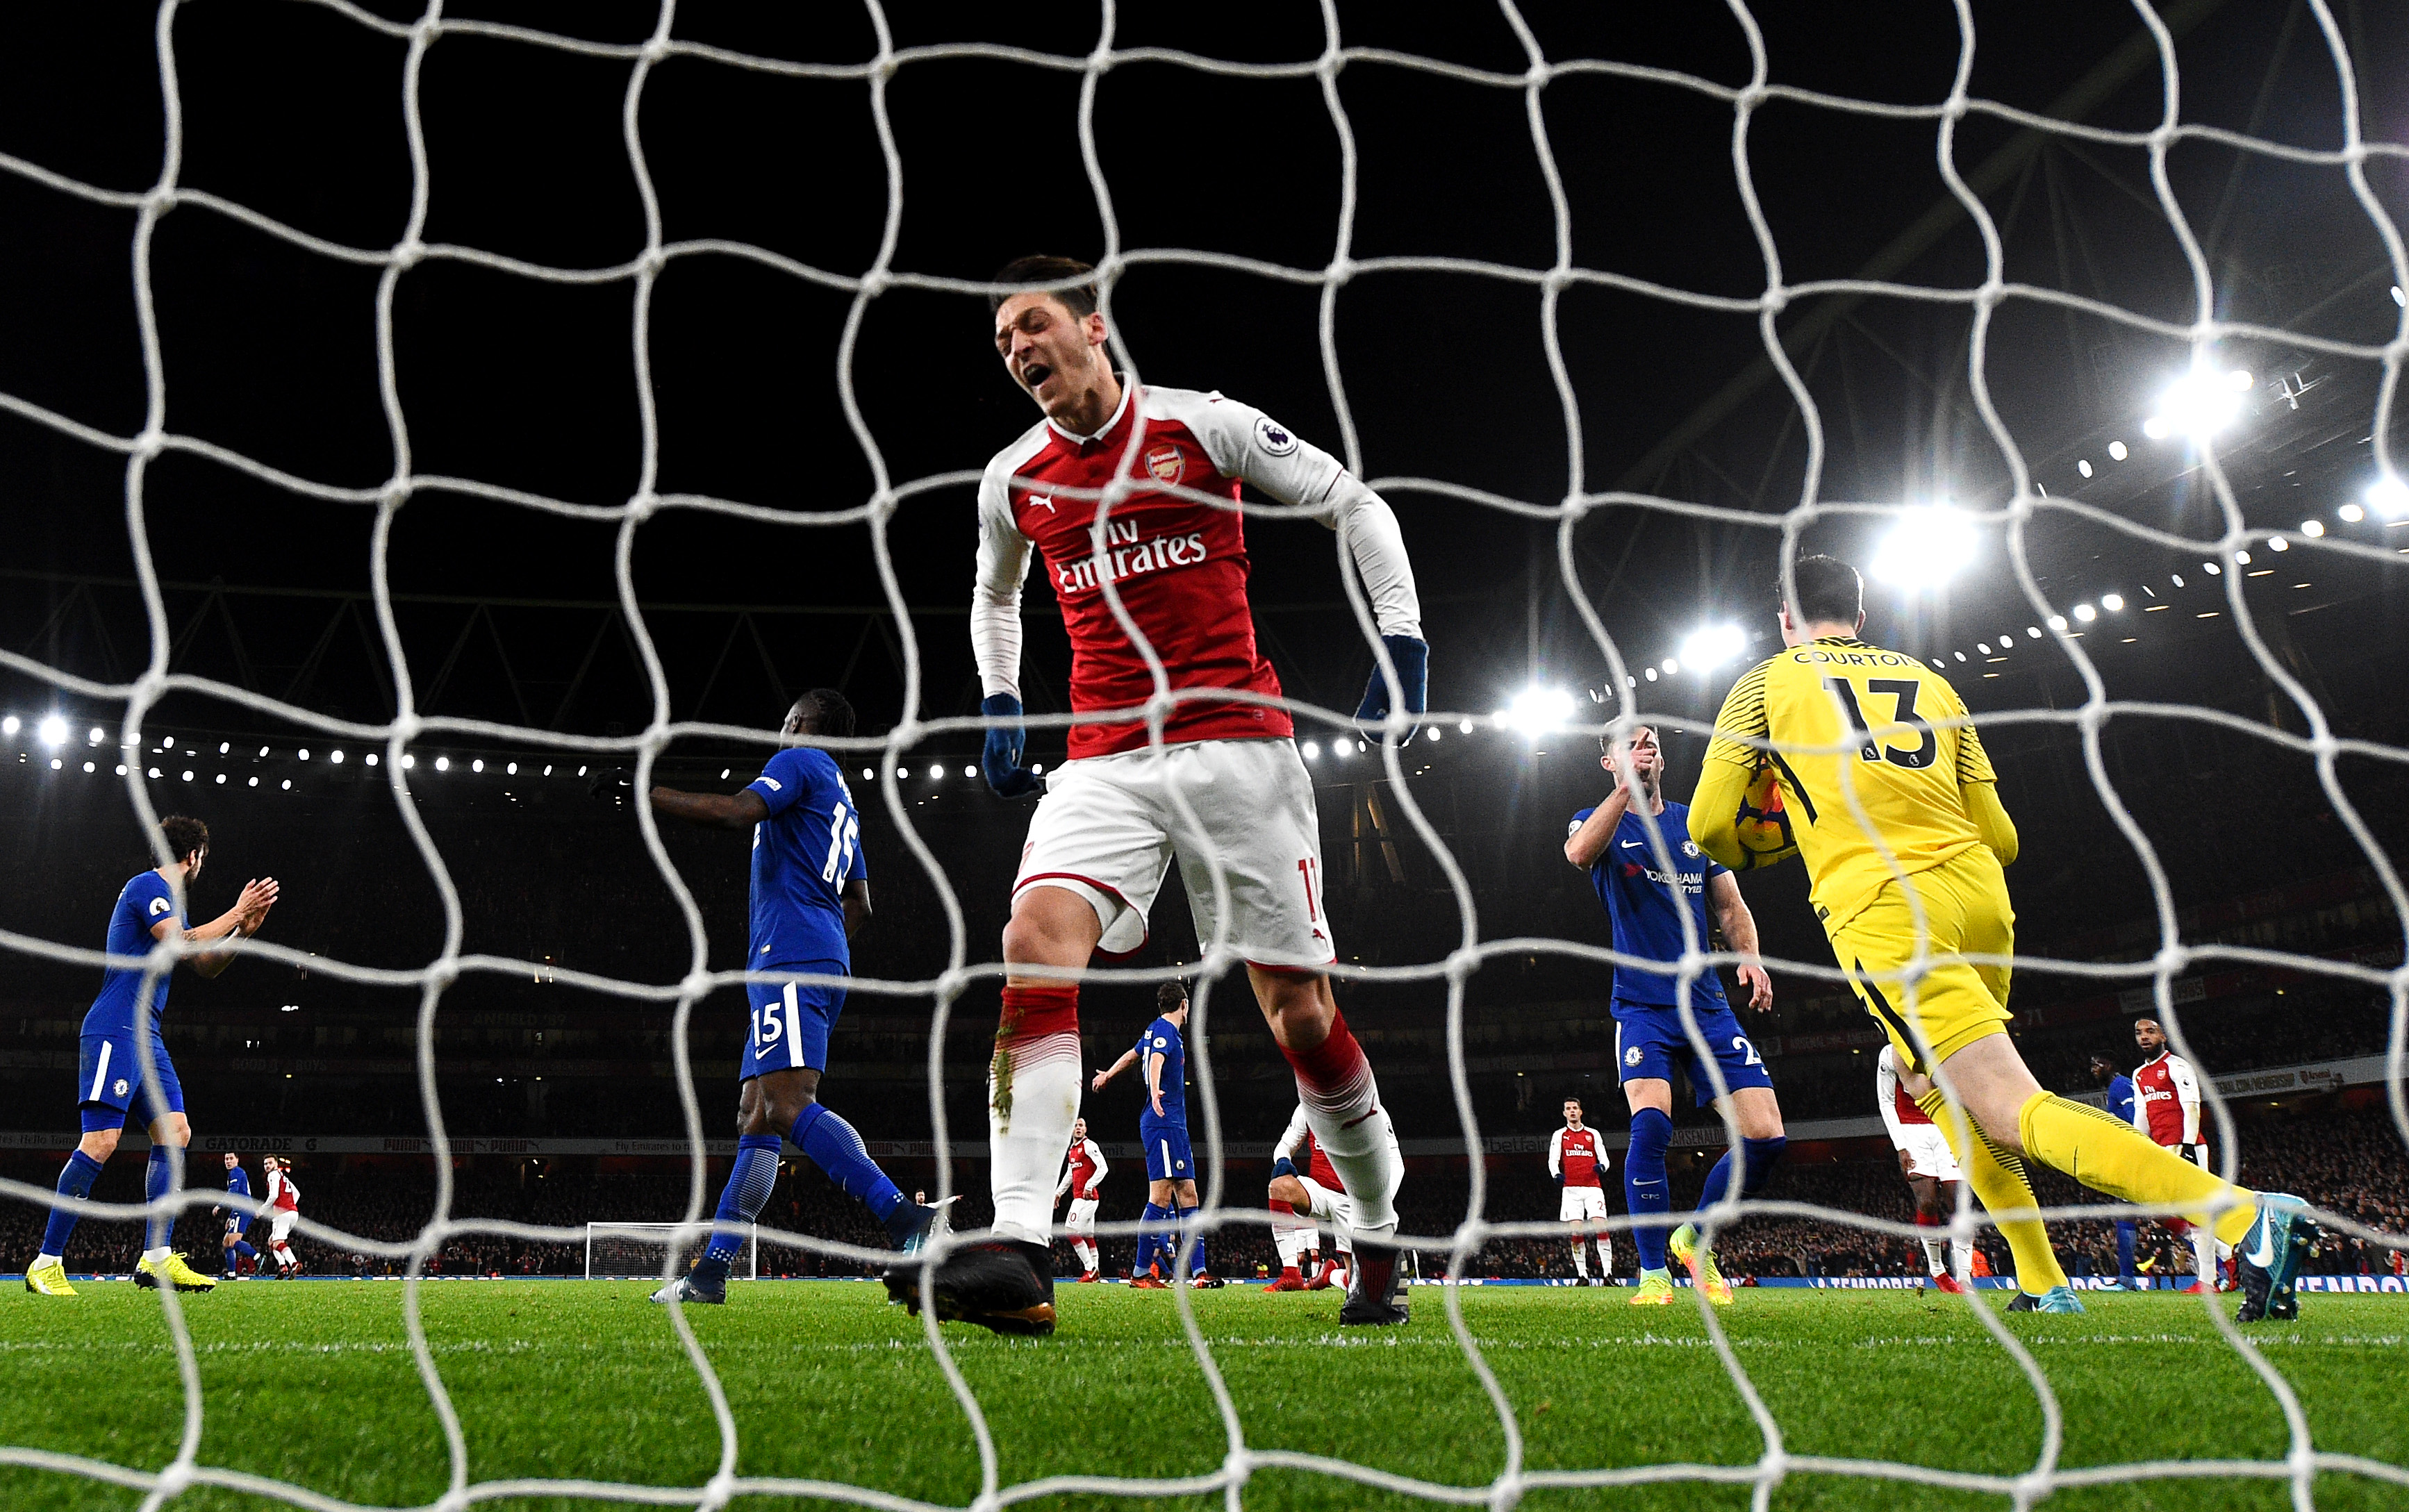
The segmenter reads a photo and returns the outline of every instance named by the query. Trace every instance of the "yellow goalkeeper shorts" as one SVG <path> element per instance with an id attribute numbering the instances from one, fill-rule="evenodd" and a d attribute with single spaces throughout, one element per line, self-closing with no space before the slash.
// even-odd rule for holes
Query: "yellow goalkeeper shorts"
<path id="1" fill-rule="evenodd" d="M 1934 1060 L 1943 1061 L 1968 1044 L 2006 1029 L 2013 914 L 2002 870 L 1994 853 L 1980 844 L 1928 870 L 1886 884 L 1865 909 L 1827 933 L 1839 964 L 1869 977 L 1852 984 L 1907 1063 L 1930 1069 L 1909 1024 L 1911 1019 L 1920 1027 Z M 1928 936 L 1926 956 L 1986 955 L 2004 958 L 1997 963 L 1937 960 L 1912 981 L 1899 976 L 1916 951 L 1916 924 L 1906 888 L 1921 902 Z"/>

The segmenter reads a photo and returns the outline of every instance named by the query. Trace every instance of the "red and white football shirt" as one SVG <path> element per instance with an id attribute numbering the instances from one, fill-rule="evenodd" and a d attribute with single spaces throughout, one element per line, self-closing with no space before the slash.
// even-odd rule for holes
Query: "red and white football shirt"
<path id="1" fill-rule="evenodd" d="M 1132 385 L 1101 434 L 1081 438 L 1045 419 L 989 463 L 979 488 L 980 540 L 973 623 L 986 694 L 1017 693 L 1017 598 L 1032 544 L 1042 558 L 1073 646 L 1070 700 L 1075 713 L 1137 708 L 1156 692 L 1145 655 L 1106 598 L 1105 583 L 1165 669 L 1172 690 L 1216 690 L 1276 698 L 1281 684 L 1257 642 L 1246 589 L 1249 569 L 1243 516 L 1235 507 L 1244 481 L 1279 503 L 1322 509 L 1374 497 L 1336 462 L 1260 411 L 1213 393 Z M 1380 506 L 1377 520 L 1358 519 L 1356 556 L 1381 633 L 1420 635 L 1418 601 L 1392 517 Z M 1165 742 L 1289 737 L 1292 722 L 1280 708 L 1209 698 L 1181 701 L 1165 721 Z M 1139 719 L 1073 727 L 1067 742 L 1073 760 L 1140 748 L 1149 740 Z M 1101 544 L 1092 536 L 1101 496 L 1124 475 L 1131 491 L 1108 509 Z"/>
<path id="2" fill-rule="evenodd" d="M 267 1174 L 267 1198 L 269 1207 L 286 1212 L 297 1212 L 298 1188 L 281 1168 L 271 1168 Z"/>
<path id="3" fill-rule="evenodd" d="M 1551 1175 L 1560 1175 L 1565 1187 L 1601 1187 L 1600 1167 L 1603 1148 L 1595 1129 L 1587 1125 L 1578 1130 L 1566 1126 L 1558 1128 L 1551 1138 L 1549 1158 L 1549 1168 Z"/>
<path id="4" fill-rule="evenodd" d="M 1068 1156 L 1070 1190 L 1075 1200 L 1095 1200 L 1098 1196 L 1097 1186 L 1107 1166 L 1100 1148 L 1092 1139 L 1084 1139 L 1072 1145 Z"/>
<path id="5" fill-rule="evenodd" d="M 2135 1099 L 2135 1124 L 2156 1143 L 2166 1147 L 2200 1143 L 2199 1125 L 2200 1093 L 2196 1074 L 2186 1059 L 2163 1048 L 2159 1055 L 2131 1073 Z"/>

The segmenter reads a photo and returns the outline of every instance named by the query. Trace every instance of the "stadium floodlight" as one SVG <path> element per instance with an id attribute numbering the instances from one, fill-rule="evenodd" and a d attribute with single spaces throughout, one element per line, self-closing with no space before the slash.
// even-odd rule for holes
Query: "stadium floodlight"
<path id="1" fill-rule="evenodd" d="M 230 742 L 222 742 L 219 755 L 224 756 L 230 754 Z"/>
<path id="2" fill-rule="evenodd" d="M 1576 706 L 1573 697 L 1566 689 L 1534 686 L 1517 693 L 1498 723 L 1534 739 L 1561 727 L 1573 717 Z"/>
<path id="3" fill-rule="evenodd" d="M 54 748 L 64 743 L 67 737 L 68 728 L 65 720 L 60 715 L 54 714 L 43 718 L 37 727 L 37 735 L 43 743 Z"/>
<path id="4" fill-rule="evenodd" d="M 91 761 L 87 761 L 82 764 L 82 770 L 87 774 L 92 774 L 96 770 L 95 763 Z"/>
<path id="5" fill-rule="evenodd" d="M 1684 639 L 1680 650 L 1680 662 L 1701 673 L 1709 672 L 1741 655 L 1746 646 L 1746 635 L 1738 625 L 1726 623 L 1698 628 Z"/>
<path id="6" fill-rule="evenodd" d="M 259 777 L 253 776 L 249 779 L 247 786 L 255 787 L 259 785 Z"/>
<path id="7" fill-rule="evenodd" d="M 1988 642 L 1978 642 L 1978 653 L 1986 656 L 1991 654 L 1991 648 Z"/>
<path id="8" fill-rule="evenodd" d="M 2253 387 L 2253 375 L 2240 370 L 2221 374 L 2198 367 L 2169 386 L 2161 395 L 2157 411 L 2144 423 L 2145 433 L 2155 439 L 2179 434 L 2197 440 L 2212 435 L 2239 417 L 2242 407 L 2241 395 Z"/>
<path id="9" fill-rule="evenodd" d="M 506 764 L 506 775 L 517 775 L 518 765 L 513 761 Z M 728 773 L 723 770 L 723 780 Z"/>
<path id="10" fill-rule="evenodd" d="M 2100 607 L 2111 612 L 2121 612 L 2126 606 L 2126 601 L 2122 595 L 2112 593 L 2101 596 Z"/>
<path id="11" fill-rule="evenodd" d="M 53 756 L 50 762 L 50 770 L 62 770 L 64 764 L 62 758 Z"/>
<path id="12" fill-rule="evenodd" d="M 380 757 L 378 754 L 370 751 L 364 758 L 366 766 L 374 767 L 380 764 Z"/>
<path id="13" fill-rule="evenodd" d="M 122 763 L 115 765 L 114 776 L 115 775 L 121 778 L 126 775 L 126 767 Z"/>
<path id="14" fill-rule="evenodd" d="M 2253 559 L 2250 553 L 2245 549 L 2234 552 L 2234 559 L 2239 565 L 2247 566 L 2251 564 Z"/>
<path id="15" fill-rule="evenodd" d="M 2321 521 L 2312 518 L 2302 522 L 2300 527 L 2301 533 L 2311 538 L 2321 538 L 2325 533 L 2325 526 Z"/>
<path id="16" fill-rule="evenodd" d="M 307 748 L 299 748 L 296 753 L 298 760 L 305 762 L 310 759 L 310 751 Z"/>
<path id="17" fill-rule="evenodd" d="M 1302 754 L 1307 759 L 1318 759 L 1321 753 L 1321 749 L 1318 742 L 1307 740 L 1302 746 Z"/>
<path id="18" fill-rule="evenodd" d="M 873 769 L 864 767 L 859 774 L 864 782 L 870 782 L 873 780 Z M 545 774 L 549 773 L 548 766 Z"/>
<path id="19" fill-rule="evenodd" d="M 2405 303 L 2409 303 L 2409 299 L 2405 299 L 2402 285 L 2390 285 L 2389 294 L 2396 306 L 2402 306 Z"/>
<path id="20" fill-rule="evenodd" d="M 105 730 L 100 727 L 93 727 L 88 733 L 88 743 L 97 745 L 105 740 Z"/>
<path id="21" fill-rule="evenodd" d="M 1031 770 L 1033 775 L 1043 775 L 1045 769 L 1042 762 L 1031 763 Z"/>
<path id="22" fill-rule="evenodd" d="M 329 761 L 335 764 L 341 764 L 345 759 L 345 753 L 339 748 L 329 751 Z"/>
<path id="23" fill-rule="evenodd" d="M 194 781 L 195 773 L 191 769 L 185 769 L 180 775 L 180 780 L 187 783 Z"/>
<path id="24" fill-rule="evenodd" d="M 2084 478 L 2088 479 L 2094 475 L 2094 470 L 2090 462 L 2086 459 L 2079 459 L 2077 465 L 2078 473 Z"/>
<path id="25" fill-rule="evenodd" d="M 20 719 L 12 713 L 0 719 L 0 734 L 14 736 L 22 728 Z"/>
<path id="26" fill-rule="evenodd" d="M 2370 483 L 2363 492 L 2362 497 L 2367 509 L 2378 517 L 2388 522 L 2409 516 L 2409 484 L 2398 477 L 2387 475 Z M 9 723 L 13 733 L 13 719 Z"/>
<path id="27" fill-rule="evenodd" d="M 263 745 L 259 750 L 257 754 L 259 757 L 264 758 L 269 756 L 270 750 L 269 746 Z M 172 746 L 172 738 L 166 742 Z"/>
<path id="28" fill-rule="evenodd" d="M 147 775 L 150 780 L 161 780 L 162 776 L 161 770 L 155 767 L 147 769 Z"/>
<path id="29" fill-rule="evenodd" d="M 472 772 L 482 773 L 483 768 L 483 763 L 481 758 L 472 760 L 471 769 Z"/>
<path id="30" fill-rule="evenodd" d="M 1936 587 L 1972 561 L 1977 543 L 1973 524 L 1961 511 L 1946 504 L 1909 510 L 1901 514 L 1878 547 L 1869 574 L 1879 582 L 1911 590 Z"/>
<path id="31" fill-rule="evenodd" d="M 215 785 L 222 785 L 225 784 L 227 780 L 226 773 L 220 772 L 215 775 L 214 780 Z"/>
<path id="32" fill-rule="evenodd" d="M 447 771 L 449 768 L 448 756 L 439 756 L 435 762 L 435 768 L 438 772 Z"/>
<path id="33" fill-rule="evenodd" d="M 1441 730 L 1435 726 L 1431 726 L 1426 732 L 1427 739 L 1432 742 L 1438 742 L 1441 738 Z"/>
<path id="34" fill-rule="evenodd" d="M 2221 566 L 2214 562 L 2204 562 L 2203 567 L 2205 571 L 2210 575 L 2220 575 L 2222 571 Z"/>
<path id="35" fill-rule="evenodd" d="M 2036 640 L 2041 639 L 2043 633 L 2040 627 L 2028 626 L 2026 630 L 2028 638 Z"/>
<path id="36" fill-rule="evenodd" d="M 1474 723 L 1471 719 L 1467 718 L 1460 722 L 1459 728 L 1460 734 L 1468 735 L 1474 732 L 1475 727 Z"/>
<path id="37" fill-rule="evenodd" d="M 162 739 L 162 749 L 172 749 L 175 745 L 175 738 L 171 735 L 164 735 Z M 265 753 L 265 748 L 263 748 L 263 756 Z"/>
<path id="38" fill-rule="evenodd" d="M 2268 543 L 2270 551 L 2281 553 L 2288 550 L 2289 542 L 2286 538 L 2278 536 L 2271 538 Z"/>
<path id="39" fill-rule="evenodd" d="M 2344 522 L 2356 524 L 2365 519 L 2366 511 L 2358 503 L 2346 502 L 2338 509 L 2337 513 Z"/>
<path id="40" fill-rule="evenodd" d="M 2127 459 L 2130 452 L 2122 440 L 2115 440 L 2109 443 L 2108 452 L 2112 459 L 2120 462 Z"/>
<path id="41" fill-rule="evenodd" d="M 2075 620 L 2087 624 L 2097 618 L 2097 611 L 2090 603 L 2082 603 L 2075 606 L 2072 612 Z"/>
<path id="42" fill-rule="evenodd" d="M 2046 622 L 2051 629 L 2056 631 L 2065 631 L 2069 626 L 2069 622 L 2065 615 L 2053 614 L 2049 616 Z"/>
<path id="43" fill-rule="evenodd" d="M 1648 681 L 1652 683 L 1658 680 L 1658 673 L 1655 668 L 1652 666 L 1645 669 L 1645 675 Z"/>
<path id="44" fill-rule="evenodd" d="M 281 782 L 281 788 L 285 791 L 290 791 L 293 785 L 290 779 L 286 779 Z"/>

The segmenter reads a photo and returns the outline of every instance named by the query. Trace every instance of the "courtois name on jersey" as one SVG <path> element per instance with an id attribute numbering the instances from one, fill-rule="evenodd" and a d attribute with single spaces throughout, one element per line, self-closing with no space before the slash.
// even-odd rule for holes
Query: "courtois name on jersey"
<path id="1" fill-rule="evenodd" d="M 172 887 L 156 871 L 145 871 L 126 882 L 113 909 L 105 943 L 110 956 L 146 956 L 156 943 L 151 931 L 158 923 L 178 918 Z M 111 1032 L 130 1029 L 144 976 L 141 968 L 106 968 L 103 984 L 86 1017 L 86 1032 Z M 150 1011 L 153 1019 L 166 1009 L 172 976 L 163 973 L 154 980 L 150 996 Z"/>
<path id="2" fill-rule="evenodd" d="M 768 805 L 769 816 L 755 826 L 751 877 L 751 943 L 747 965 L 756 969 L 824 960 L 849 964 L 841 893 L 847 883 L 867 877 L 867 861 L 859 843 L 858 811 L 834 759 L 823 750 L 794 747 L 773 754 L 760 777 L 747 786 Z"/>

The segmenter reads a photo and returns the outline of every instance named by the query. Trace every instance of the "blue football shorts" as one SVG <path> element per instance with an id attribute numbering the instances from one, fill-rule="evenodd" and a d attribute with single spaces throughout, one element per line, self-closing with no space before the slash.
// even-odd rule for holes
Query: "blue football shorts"
<path id="1" fill-rule="evenodd" d="M 739 1079 L 750 1079 L 766 1073 L 797 1068 L 826 1071 L 829 1040 L 848 994 L 844 986 L 755 981 L 745 985 L 751 1008 L 750 1026 Z M 849 973 L 847 962 L 825 960 L 785 964 L 766 969 L 838 975 Z"/>
<path id="2" fill-rule="evenodd" d="M 1616 1000 L 1611 1010 L 1616 1022 L 1616 1058 L 1620 1081 L 1652 1078 L 1672 1081 L 1676 1068 L 1685 1073 L 1699 1106 L 1710 1104 L 1716 1097 L 1714 1085 L 1685 1031 L 1679 1010 L 1670 1006 L 1637 1004 Z M 1693 1015 L 1722 1074 L 1726 1090 L 1772 1087 L 1762 1058 L 1726 1003 L 1693 1004 Z"/>
<path id="3" fill-rule="evenodd" d="M 1149 1180 L 1189 1181 L 1197 1176 L 1185 1123 L 1146 1117 L 1141 1118 L 1140 1132 Z"/>
<path id="4" fill-rule="evenodd" d="M 162 1101 L 154 1104 L 145 1083 L 132 1031 L 119 1033 L 84 1033 L 80 1038 L 78 1096 L 83 1132 L 120 1129 L 130 1124 L 146 1130 L 167 1113 L 181 1114 L 185 1110 L 180 1081 L 162 1038 L 152 1037 L 151 1048 Z"/>

